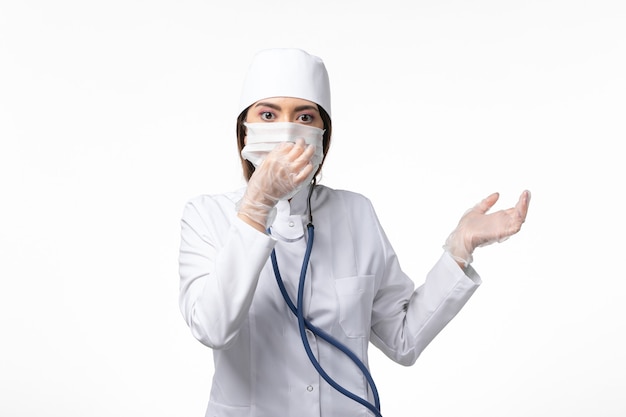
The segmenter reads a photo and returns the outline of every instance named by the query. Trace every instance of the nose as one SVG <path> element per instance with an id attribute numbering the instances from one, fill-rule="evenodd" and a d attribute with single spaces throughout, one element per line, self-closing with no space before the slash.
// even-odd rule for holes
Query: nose
<path id="1" fill-rule="evenodd" d="M 278 119 L 279 122 L 291 122 L 292 116 L 292 115 L 287 112 L 282 112 L 280 116 Z"/>

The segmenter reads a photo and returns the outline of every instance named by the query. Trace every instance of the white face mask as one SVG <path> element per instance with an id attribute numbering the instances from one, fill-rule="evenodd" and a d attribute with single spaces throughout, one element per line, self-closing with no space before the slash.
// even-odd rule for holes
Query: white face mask
<path id="1" fill-rule="evenodd" d="M 248 160 L 257 168 L 270 151 L 271 152 L 279 143 L 286 142 L 290 142 L 295 143 L 296 139 L 300 138 L 304 139 L 305 143 L 314 145 L 316 149 L 315 153 L 311 161 L 316 171 L 323 158 L 323 135 L 325 130 L 315 127 L 289 122 L 275 122 L 271 123 L 244 123 L 247 129 L 246 143 L 241 153 L 243 158 Z"/>
<path id="2" fill-rule="evenodd" d="M 323 159 L 323 135 L 326 130 L 315 127 L 289 122 L 280 122 L 264 123 L 244 123 L 247 129 L 246 140 L 246 144 L 241 152 L 242 157 L 250 162 L 257 168 L 265 158 L 279 143 L 286 142 L 290 142 L 295 143 L 296 139 L 303 138 L 306 144 L 311 144 L 315 146 L 315 153 L 311 160 L 314 168 L 309 178 L 305 181 L 285 199 L 291 198 L 294 195 L 301 189 L 310 183 Z"/>

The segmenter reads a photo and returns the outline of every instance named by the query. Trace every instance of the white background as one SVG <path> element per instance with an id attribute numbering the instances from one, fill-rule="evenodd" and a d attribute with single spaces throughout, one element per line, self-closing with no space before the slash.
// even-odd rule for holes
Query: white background
<path id="1" fill-rule="evenodd" d="M 443 241 L 466 209 L 493 191 L 502 193 L 496 209 L 512 206 L 524 188 L 533 191 L 530 213 L 521 232 L 506 242 L 477 250 L 474 265 L 485 281 L 474 297 L 410 369 L 395 364 L 372 349 L 372 367 L 380 391 L 384 416 L 625 416 L 626 373 L 624 238 L 624 154 L 626 102 L 626 7 L 622 1 L 399 1 L 325 0 L 317 1 L 16 1 L 0 0 L 0 416 L 203 416 L 212 374 L 212 352 L 193 339 L 177 309 L 179 221 L 185 201 L 198 194 L 226 192 L 243 184 L 236 151 L 234 130 L 240 86 L 253 53 L 265 47 L 299 47 L 323 58 L 331 75 L 334 139 L 321 182 L 370 196 L 405 269 L 419 285 L 440 254 Z"/>

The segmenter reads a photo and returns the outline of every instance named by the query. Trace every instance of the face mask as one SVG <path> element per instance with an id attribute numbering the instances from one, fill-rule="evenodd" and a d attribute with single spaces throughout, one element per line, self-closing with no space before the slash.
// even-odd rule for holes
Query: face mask
<path id="1" fill-rule="evenodd" d="M 315 153 L 311 161 L 316 171 L 323 158 L 323 138 L 324 130 L 315 127 L 289 122 L 275 122 L 271 123 L 244 123 L 247 129 L 246 144 L 241 153 L 243 158 L 248 160 L 257 168 L 270 151 L 271 152 L 279 143 L 286 142 L 290 142 L 295 143 L 296 139 L 300 138 L 304 139 L 305 143 L 315 145 L 316 149 Z"/>
<path id="2" fill-rule="evenodd" d="M 247 129 L 246 144 L 242 150 L 241 154 L 243 158 L 249 161 L 257 168 L 265 158 L 279 143 L 286 142 L 290 142 L 295 143 L 296 139 L 300 138 L 304 139 L 305 143 L 314 145 L 316 150 L 311 160 L 314 168 L 309 178 L 305 181 L 285 199 L 291 198 L 294 195 L 302 188 L 310 183 L 323 159 L 323 135 L 325 130 L 315 127 L 289 122 L 280 122 L 264 123 L 244 123 Z"/>

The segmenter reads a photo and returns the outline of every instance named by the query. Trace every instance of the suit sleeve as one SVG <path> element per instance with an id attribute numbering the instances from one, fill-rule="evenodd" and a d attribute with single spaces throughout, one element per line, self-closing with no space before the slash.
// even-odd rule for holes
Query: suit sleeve
<path id="1" fill-rule="evenodd" d="M 466 303 L 481 283 L 481 279 L 470 265 L 464 272 L 448 254 L 444 253 L 429 272 L 423 284 L 416 289 L 412 280 L 401 270 L 397 257 L 379 224 L 379 233 L 383 247 L 384 265 L 380 282 L 374 299 L 372 315 L 371 341 L 389 357 L 402 365 L 412 365 L 426 347 L 435 337 L 456 315 Z"/>
<path id="2" fill-rule="evenodd" d="M 271 237 L 259 232 L 243 222 L 236 216 L 234 207 L 227 207 L 206 196 L 204 201 L 190 201 L 185 207 L 181 222 L 181 237 L 179 257 L 179 268 L 180 282 L 179 305 L 184 318 L 195 338 L 207 346 L 216 349 L 225 349 L 234 340 L 247 316 L 256 288 L 260 272 L 268 258 L 275 243 Z"/>

